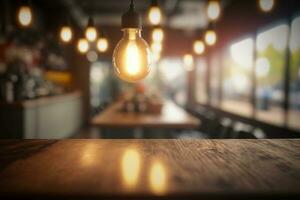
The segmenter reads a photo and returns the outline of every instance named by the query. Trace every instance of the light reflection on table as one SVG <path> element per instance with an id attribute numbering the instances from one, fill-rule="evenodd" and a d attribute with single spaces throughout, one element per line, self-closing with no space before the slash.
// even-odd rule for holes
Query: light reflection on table
<path id="1" fill-rule="evenodd" d="M 127 188 L 133 188 L 137 184 L 139 177 L 141 165 L 140 158 L 140 156 L 137 150 L 135 149 L 127 149 L 123 154 L 121 160 L 121 165 L 123 182 Z"/>
<path id="2" fill-rule="evenodd" d="M 167 184 L 167 180 L 166 182 L 167 177 L 166 170 L 162 162 L 158 161 L 154 161 L 151 166 L 149 175 L 150 187 L 152 191 L 156 194 L 162 194 L 165 192 Z"/>

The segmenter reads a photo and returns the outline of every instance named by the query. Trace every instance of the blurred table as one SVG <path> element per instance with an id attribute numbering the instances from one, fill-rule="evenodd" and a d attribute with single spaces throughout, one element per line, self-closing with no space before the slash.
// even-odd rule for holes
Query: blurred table
<path id="1" fill-rule="evenodd" d="M 82 199 L 157 199 L 161 198 L 168 199 L 286 199 L 300 199 L 300 140 L 296 139 L 290 140 L 190 140 L 129 140 L 82 140 L 76 139 L 74 140 L 0 140 L 0 199 Z"/>
<path id="2" fill-rule="evenodd" d="M 121 112 L 122 102 L 117 102 L 111 105 L 98 115 L 93 118 L 91 122 L 91 126 L 96 126 L 102 128 L 166 128 L 173 129 L 198 128 L 200 124 L 200 120 L 190 114 L 172 102 L 170 101 L 165 101 L 161 113 L 157 114 L 147 113 Z"/>

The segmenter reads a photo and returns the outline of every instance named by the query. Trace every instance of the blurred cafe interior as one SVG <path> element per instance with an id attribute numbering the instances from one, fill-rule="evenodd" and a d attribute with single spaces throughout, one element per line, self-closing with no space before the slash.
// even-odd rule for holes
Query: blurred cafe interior
<path id="1" fill-rule="evenodd" d="M 144 194 L 148 197 L 156 193 L 143 187 L 124 189 L 115 182 L 116 187 L 112 186 L 114 178 L 96 189 L 94 175 L 102 174 L 105 179 L 109 179 L 104 171 L 94 172 L 96 162 L 115 162 L 122 153 L 121 147 L 135 146 L 145 154 L 139 157 L 136 151 L 130 149 L 122 156 L 129 185 L 137 179 L 135 163 L 140 163 L 149 154 L 163 158 L 165 154 L 175 155 L 171 163 L 185 158 L 189 159 L 184 167 L 180 165 L 171 169 L 169 176 L 176 170 L 193 170 L 218 174 L 222 170 L 216 167 L 207 172 L 200 161 L 199 165 L 193 165 L 191 160 L 203 154 L 214 166 L 214 153 L 209 154 L 209 149 L 223 158 L 235 149 L 239 167 L 244 170 L 252 162 L 266 171 L 270 169 L 254 159 L 274 160 L 281 171 L 271 170 L 265 177 L 277 177 L 269 182 L 265 180 L 259 184 L 250 178 L 256 186 L 235 189 L 232 179 L 219 178 L 213 187 L 208 176 L 202 175 L 206 185 L 194 174 L 181 175 L 177 180 L 175 175 L 169 183 L 177 183 L 164 191 L 166 175 L 162 171 L 167 167 L 159 162 L 154 168 L 154 188 L 158 186 L 158 193 L 176 196 L 180 194 L 189 196 L 203 190 L 205 195 L 228 189 L 233 193 L 259 188 L 260 193 L 270 194 L 269 187 L 286 195 L 285 186 L 293 185 L 293 194 L 300 194 L 300 143 L 297 139 L 300 135 L 300 1 L 295 0 L 104 0 L 0 0 L 0 189 L 0 194 L 38 195 L 75 194 L 109 197 L 113 195 Z M 86 166 L 62 168 L 68 162 L 76 162 L 80 157 Z M 48 166 L 49 174 L 43 178 L 41 168 Z M 56 169 L 68 173 L 69 179 L 57 174 Z M 108 163 L 110 175 L 118 167 Z M 232 178 L 246 178 L 237 170 Z M 231 163 L 228 156 L 218 167 Z M 11 167 L 17 158 L 22 160 L 17 167 Z M 83 175 L 74 175 L 72 169 L 82 171 Z M 28 171 L 37 171 L 36 179 Z M 25 183 L 26 178 L 33 179 L 31 184 Z M 253 177 L 264 177 L 257 172 Z M 61 164 L 55 165 L 46 158 L 51 160 Z M 65 149 L 63 154 L 57 149 Z M 62 182 L 54 182 L 57 177 Z M 251 171 L 257 167 L 252 164 Z M 241 159 L 249 164 L 243 164 Z M 50 186 L 45 188 L 39 185 Z"/>

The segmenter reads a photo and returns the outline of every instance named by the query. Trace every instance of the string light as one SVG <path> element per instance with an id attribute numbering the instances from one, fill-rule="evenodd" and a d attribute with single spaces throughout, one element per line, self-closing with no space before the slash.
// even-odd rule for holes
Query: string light
<path id="1" fill-rule="evenodd" d="M 151 44 L 151 48 L 152 52 L 159 53 L 162 51 L 162 44 L 159 42 L 154 42 Z"/>
<path id="2" fill-rule="evenodd" d="M 162 42 L 164 38 L 164 33 L 162 29 L 163 28 L 157 27 L 155 27 L 152 32 L 152 41 L 155 42 Z"/>
<path id="3" fill-rule="evenodd" d="M 183 56 L 183 60 L 184 66 L 187 72 L 188 71 L 192 71 L 194 66 L 194 60 L 192 55 L 190 54 L 186 54 Z"/>
<path id="4" fill-rule="evenodd" d="M 196 40 L 193 45 L 193 47 L 194 53 L 198 55 L 202 55 L 205 51 L 205 45 L 203 41 L 201 40 Z"/>
<path id="5" fill-rule="evenodd" d="M 99 52 L 106 52 L 108 48 L 108 42 L 107 38 L 103 37 L 102 37 L 98 39 L 97 44 L 97 48 Z"/>
<path id="6" fill-rule="evenodd" d="M 217 0 L 210 0 L 208 3 L 206 10 L 206 13 L 209 20 L 214 21 L 218 20 L 219 16 L 220 18 L 221 12 L 221 6 L 219 1 Z"/>
<path id="7" fill-rule="evenodd" d="M 204 38 L 205 42 L 208 46 L 212 46 L 216 44 L 217 40 L 217 35 L 214 29 L 213 30 L 213 25 L 214 24 L 210 23 L 205 33 Z"/>
<path id="8" fill-rule="evenodd" d="M 60 38 L 63 42 L 67 43 L 71 41 L 72 39 L 73 34 L 72 31 L 71 27 L 67 26 L 63 26 L 60 31 Z"/>
<path id="9" fill-rule="evenodd" d="M 88 24 L 86 29 L 85 32 L 86 39 L 90 42 L 92 42 L 96 40 L 97 38 L 97 34 L 98 36 L 97 32 L 96 28 L 95 28 L 93 19 L 90 17 L 88 21 Z"/>
<path id="10" fill-rule="evenodd" d="M 149 22 L 153 25 L 159 25 L 161 23 L 162 17 L 162 13 L 157 1 L 158 0 L 152 0 L 151 5 L 149 10 L 148 15 Z"/>
<path id="11" fill-rule="evenodd" d="M 31 25 L 33 16 L 32 15 L 32 11 L 30 7 L 28 6 L 21 6 L 18 11 L 17 18 L 20 25 L 24 27 L 27 27 Z"/>
<path id="12" fill-rule="evenodd" d="M 258 3 L 259 3 L 259 7 L 262 12 L 269 12 L 274 8 L 275 4 L 275 0 L 259 0 Z"/>
<path id="13" fill-rule="evenodd" d="M 82 38 L 78 40 L 77 47 L 78 51 L 83 54 L 86 53 L 89 49 L 89 44 L 87 40 L 88 39 Z"/>

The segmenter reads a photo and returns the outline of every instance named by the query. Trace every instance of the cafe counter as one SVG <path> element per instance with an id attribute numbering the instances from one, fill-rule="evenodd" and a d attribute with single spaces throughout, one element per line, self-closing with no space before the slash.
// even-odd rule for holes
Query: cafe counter
<path id="1" fill-rule="evenodd" d="M 38 98 L 40 99 L 27 100 L 9 103 L 0 103 L 0 122 L 1 120 L 0 129 L 1 131 L 0 138 L 20 138 L 29 139 L 33 138 L 38 139 L 65 138 L 70 136 L 76 132 L 80 128 L 82 119 L 81 112 L 81 93 L 76 91 L 77 92 L 68 93 L 60 95 Z"/>

